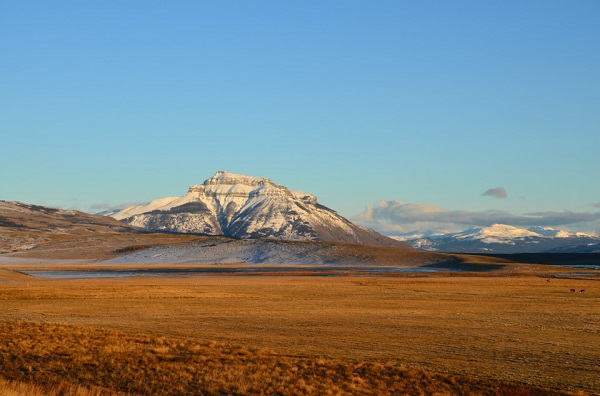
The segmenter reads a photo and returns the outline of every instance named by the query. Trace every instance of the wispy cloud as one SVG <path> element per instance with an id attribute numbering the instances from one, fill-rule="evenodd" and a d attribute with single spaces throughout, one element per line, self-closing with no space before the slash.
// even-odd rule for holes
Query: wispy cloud
<path id="1" fill-rule="evenodd" d="M 498 187 L 494 188 L 491 188 L 481 194 L 483 196 L 489 196 L 502 199 L 507 198 L 507 194 L 506 190 L 502 187 Z"/>
<path id="2" fill-rule="evenodd" d="M 480 227 L 496 224 L 506 224 L 521 227 L 540 226 L 555 227 L 581 225 L 581 230 L 600 230 L 600 212 L 573 212 L 569 211 L 557 212 L 550 211 L 519 214 L 514 214 L 504 211 L 490 210 L 477 212 L 473 211 L 447 210 L 430 204 L 413 204 L 397 200 L 395 201 L 380 201 L 373 205 L 367 206 L 363 212 L 352 217 L 353 221 L 385 233 L 434 230 L 445 231 L 456 231 L 475 226 Z"/>
<path id="3" fill-rule="evenodd" d="M 536 212 L 524 214 L 527 216 L 537 219 L 537 224 L 541 225 L 556 226 L 567 225 L 579 223 L 586 223 L 600 220 L 600 212 L 577 212 L 565 211 L 561 212 L 548 211 L 544 212 Z"/>

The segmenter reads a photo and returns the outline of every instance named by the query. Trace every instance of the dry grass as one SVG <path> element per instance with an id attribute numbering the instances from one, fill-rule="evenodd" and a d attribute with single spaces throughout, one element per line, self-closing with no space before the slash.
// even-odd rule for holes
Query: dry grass
<path id="1" fill-rule="evenodd" d="M 36 383 L 41 390 L 49 389 L 58 395 L 96 395 L 126 392 L 135 394 L 170 395 L 204 394 L 211 395 L 304 395 L 308 394 L 325 395 L 354 394 L 358 395 L 429 394 L 555 394 L 559 393 L 524 385 L 513 385 L 443 374 L 436 374 L 423 370 L 406 368 L 394 362 L 378 362 L 350 361 L 282 356 L 265 349 L 250 348 L 215 342 L 203 343 L 188 339 L 127 334 L 112 330 L 44 323 L 16 322 L 0 322 L 0 365 L 3 376 L 13 381 Z M 81 387 L 80 383 L 93 387 L 95 392 Z M 72 392 L 81 389 L 82 393 Z"/>
<path id="2" fill-rule="evenodd" d="M 133 336 L 142 333 L 170 339 L 185 339 L 184 344 L 196 348 L 199 344 L 192 340 L 216 340 L 223 349 L 232 344 L 249 351 L 265 349 L 275 351 L 264 356 L 266 367 L 248 371 L 248 377 L 270 382 L 260 372 L 270 373 L 280 357 L 299 359 L 311 370 L 315 370 L 321 357 L 330 364 L 374 364 L 380 371 L 389 364 L 396 370 L 405 367 L 457 376 L 459 384 L 466 378 L 485 382 L 521 383 L 531 387 L 570 391 L 600 393 L 600 297 L 599 282 L 592 279 L 546 279 L 532 276 L 510 277 L 420 277 L 416 278 L 356 277 L 327 278 L 311 277 L 227 277 L 176 279 L 154 279 L 46 280 L 23 276 L 12 276 L 0 288 L 0 319 L 66 323 L 119 330 Z M 170 342 L 151 346 L 155 356 L 190 357 L 189 353 Z M 49 356 L 62 356 L 60 350 L 48 350 Z M 586 293 L 569 293 L 570 288 L 586 289 Z M 109 342 L 108 349 L 120 344 Z"/>
<path id="3" fill-rule="evenodd" d="M 445 264 L 456 269 L 478 273 L 414 275 L 402 274 L 392 277 L 223 277 L 176 279 L 121 279 L 51 280 L 34 278 L 15 271 L 19 266 L 31 269 L 54 266 L 43 262 L 13 265 L 5 259 L 0 270 L 0 395 L 26 395 L 207 394 L 481 394 L 529 395 L 534 394 L 600 394 L 600 284 L 597 277 L 548 279 L 540 276 L 578 271 L 509 262 L 504 258 L 463 255 L 441 255 L 405 250 L 322 243 L 317 246 L 327 260 L 358 260 L 372 266 L 403 266 Z M 17 231 L 0 231 L 0 251 L 16 251 L 12 257 L 67 260 L 69 266 L 92 269 L 97 262 L 151 246 L 207 240 L 207 236 L 115 233 L 86 224 L 70 234 Z M 311 271 L 298 271 L 297 275 L 307 275 Z M 569 293 L 573 288 L 587 293 Z"/>
<path id="4" fill-rule="evenodd" d="M 0 395 L 5 396 L 125 396 L 126 394 L 122 392 L 111 391 L 103 388 L 95 387 L 91 389 L 83 386 L 70 383 L 64 379 L 59 382 L 47 383 L 40 385 L 31 382 L 14 381 L 10 381 L 0 378 Z"/>
<path id="5" fill-rule="evenodd" d="M 15 231 L 0 229 L 0 254 L 19 251 L 29 249 L 35 246 L 52 240 L 51 234 L 47 233 L 42 233 L 30 231 Z"/>

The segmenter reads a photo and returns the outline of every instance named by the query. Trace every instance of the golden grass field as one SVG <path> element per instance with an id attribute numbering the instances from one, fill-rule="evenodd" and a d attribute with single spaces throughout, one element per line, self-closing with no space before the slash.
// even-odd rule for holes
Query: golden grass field
<path id="1" fill-rule="evenodd" d="M 90 262 L 90 257 L 111 258 L 117 250 L 158 243 L 179 243 L 196 238 L 143 235 L 133 237 L 113 236 L 85 245 L 80 239 L 56 238 L 50 248 L 29 251 L 28 258 L 87 259 L 86 264 L 7 263 L 6 258 L 0 265 L 0 379 L 0 394 L 20 395 L 37 394 L 75 395 L 136 394 L 463 394 L 467 395 L 600 394 L 600 276 L 579 277 L 568 274 L 582 271 L 540 265 L 508 264 L 501 259 L 461 256 L 460 273 L 400 273 L 384 276 L 356 276 L 360 271 L 346 271 L 343 276 L 314 276 L 314 269 L 302 269 L 287 277 L 269 270 L 261 276 L 224 275 L 185 278 L 45 279 L 22 274 L 17 269 L 74 269 L 115 268 Z M 384 264 L 389 261 L 390 250 L 382 250 Z M 140 265 L 131 268 L 158 268 Z"/>
<path id="2" fill-rule="evenodd" d="M 311 276 L 217 277 L 174 279 L 133 278 L 129 279 L 82 279 L 64 280 L 38 279 L 5 270 L 0 277 L 0 300 L 3 337 L 8 340 L 15 337 L 5 323 L 63 323 L 94 329 L 115 329 L 129 336 L 166 337 L 199 343 L 214 341 L 221 344 L 249 350 L 269 350 L 269 356 L 308 359 L 324 359 L 329 362 L 367 362 L 419 369 L 477 380 L 516 383 L 553 390 L 596 393 L 600 392 L 600 295 L 596 279 L 547 279 L 536 276 L 317 277 Z M 3 351 L 18 356 L 41 347 L 33 343 Z M 81 331 L 61 330 L 66 338 Z M 586 289 L 586 293 L 571 293 L 569 288 Z M 351 389 L 340 388 L 340 392 L 353 393 Z M 80 353 L 88 347 L 82 344 Z M 14 379 L 27 379 L 26 375 Z"/>

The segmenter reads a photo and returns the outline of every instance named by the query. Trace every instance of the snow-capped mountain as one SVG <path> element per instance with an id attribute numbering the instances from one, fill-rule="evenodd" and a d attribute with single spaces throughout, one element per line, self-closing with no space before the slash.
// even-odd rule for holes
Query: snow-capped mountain
<path id="1" fill-rule="evenodd" d="M 537 226 L 526 229 L 500 224 L 495 224 L 489 227 L 475 228 L 460 232 L 411 238 L 410 236 L 396 238 L 407 242 L 419 250 L 459 253 L 499 253 L 503 254 L 520 253 L 565 252 L 589 252 L 600 251 L 600 238 L 582 233 L 571 233 L 567 231 Z"/>
<path id="2" fill-rule="evenodd" d="M 220 235 L 237 238 L 273 238 L 289 240 L 334 241 L 371 245 L 401 247 L 410 248 L 409 244 L 391 239 L 376 232 L 354 224 L 330 209 L 318 203 L 314 195 L 298 191 L 292 191 L 265 178 L 235 174 L 224 171 L 217 171 L 215 175 L 200 185 L 192 185 L 186 194 L 180 197 L 169 197 L 156 200 L 145 205 L 131 206 L 110 215 L 114 218 L 132 225 L 155 231 L 163 231 Z"/>

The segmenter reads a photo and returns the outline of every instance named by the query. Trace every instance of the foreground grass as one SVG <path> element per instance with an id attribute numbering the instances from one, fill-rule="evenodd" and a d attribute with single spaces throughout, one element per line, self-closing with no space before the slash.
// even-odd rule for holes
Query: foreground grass
<path id="1" fill-rule="evenodd" d="M 416 278 L 358 277 L 230 277 L 174 279 L 99 279 L 47 280 L 16 274 L 3 278 L 0 271 L 0 320 L 10 321 L 66 323 L 87 328 L 108 328 L 132 335 L 144 334 L 171 339 L 215 340 L 224 345 L 241 345 L 250 350 L 264 348 L 283 356 L 303 357 L 311 361 L 324 357 L 337 362 L 392 362 L 411 368 L 492 382 L 528 384 L 532 387 L 599 394 L 600 387 L 600 321 L 598 280 L 589 279 L 548 279 L 536 277 L 420 277 Z M 569 288 L 586 289 L 586 293 L 571 293 Z"/>
<path id="2" fill-rule="evenodd" d="M 548 390 L 515 384 L 506 384 L 406 368 L 393 362 L 386 363 L 302 358 L 277 355 L 266 349 L 252 349 L 215 342 L 201 343 L 193 339 L 132 335 L 113 330 L 58 324 L 12 321 L 0 323 L 0 375 L 10 382 L 0 382 L 0 394 L 49 394 L 51 389 L 57 395 L 95 395 L 125 393 L 135 394 L 172 395 L 202 394 L 213 395 L 238 395 L 371 394 L 385 395 L 400 394 L 494 394 L 528 395 L 533 394 L 563 394 Z M 8 391 L 19 386 L 29 387 L 22 393 Z"/>
<path id="3" fill-rule="evenodd" d="M 63 381 L 59 383 L 47 383 L 43 385 L 39 385 L 29 382 L 29 383 L 17 381 L 8 381 L 0 378 L 0 395 L 5 396 L 117 396 L 126 395 L 123 393 L 113 392 L 106 389 L 98 388 L 90 389 L 80 385 L 76 385 L 72 384 L 67 381 Z"/>

